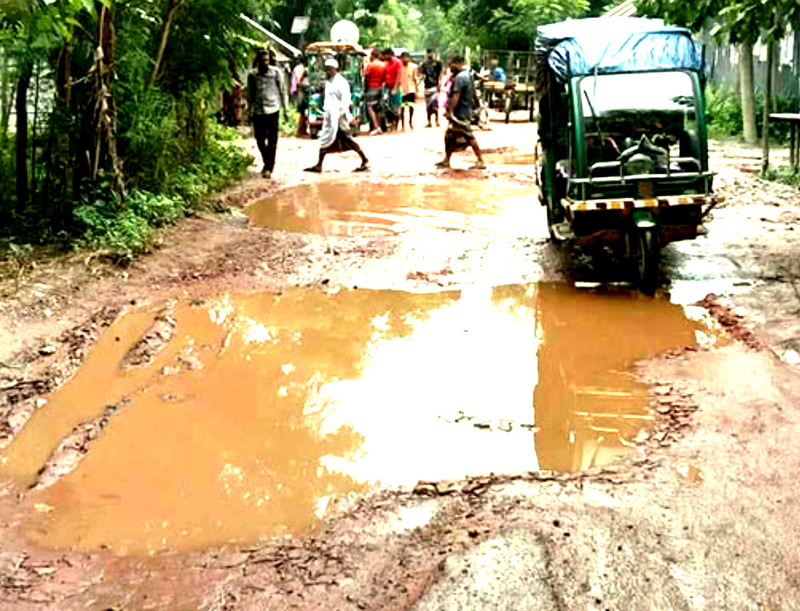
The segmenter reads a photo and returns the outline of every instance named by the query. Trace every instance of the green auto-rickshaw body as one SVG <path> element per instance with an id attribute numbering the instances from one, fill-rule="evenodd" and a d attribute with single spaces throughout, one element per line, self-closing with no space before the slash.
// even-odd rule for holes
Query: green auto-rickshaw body
<path id="1" fill-rule="evenodd" d="M 703 46 L 693 40 L 688 29 L 665 25 L 661 20 L 629 18 L 601 18 L 570 21 L 539 27 L 536 48 L 537 73 L 536 84 L 539 107 L 540 201 L 546 208 L 552 238 L 615 247 L 639 262 L 639 281 L 651 285 L 654 279 L 640 277 L 657 269 L 658 248 L 672 241 L 693 238 L 704 231 L 702 219 L 719 200 L 712 192 L 713 174 L 709 171 L 707 135 L 704 108 L 704 73 Z"/>

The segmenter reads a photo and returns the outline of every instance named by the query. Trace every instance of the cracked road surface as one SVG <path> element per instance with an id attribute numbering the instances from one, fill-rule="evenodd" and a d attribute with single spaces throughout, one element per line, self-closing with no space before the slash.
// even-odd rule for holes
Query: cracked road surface
<path id="1" fill-rule="evenodd" d="M 719 189 L 729 198 L 709 224 L 709 235 L 663 249 L 661 291 L 649 299 L 632 289 L 624 272 L 587 253 L 568 252 L 549 243 L 530 167 L 535 128 L 528 123 L 497 124 L 481 135 L 490 170 L 433 172 L 443 134 L 433 129 L 363 140 L 374 169 L 370 177 L 349 175 L 349 158 L 330 159 L 329 173 L 309 178 L 299 170 L 314 154 L 315 142 L 284 139 L 275 182 L 253 178 L 218 198 L 219 213 L 202 213 L 165 232 L 155 251 L 123 271 L 96 258 L 42 257 L 19 286 L 0 284 L 0 609 L 180 610 L 285 609 L 800 609 L 798 468 L 800 329 L 796 253 L 799 193 L 755 178 L 753 152 L 729 143 L 712 148 Z M 468 156 L 454 159 L 456 168 L 469 166 Z"/>

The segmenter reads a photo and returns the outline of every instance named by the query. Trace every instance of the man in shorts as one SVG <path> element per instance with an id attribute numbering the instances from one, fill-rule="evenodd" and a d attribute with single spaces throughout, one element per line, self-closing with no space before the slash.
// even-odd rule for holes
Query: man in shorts
<path id="1" fill-rule="evenodd" d="M 327 78 L 323 108 L 323 124 L 320 134 L 320 147 L 318 160 L 315 165 L 304 170 L 310 172 L 321 173 L 324 158 L 327 154 L 351 151 L 359 155 L 362 164 L 354 171 L 361 172 L 369 169 L 368 160 L 363 151 L 349 132 L 350 123 L 352 119 L 350 108 L 352 104 L 350 87 L 346 79 L 339 74 L 337 60 L 330 58 L 325 61 L 325 70 Z"/>
<path id="2" fill-rule="evenodd" d="M 400 111 L 400 123 L 401 129 L 405 130 L 405 117 L 407 110 L 409 128 L 413 130 L 413 123 L 414 107 L 416 100 L 416 93 L 419 81 L 417 65 L 411 59 L 409 52 L 403 52 L 401 55 L 401 62 L 403 66 L 400 75 L 400 89 L 402 96 L 402 105 Z"/>
<path id="3" fill-rule="evenodd" d="M 471 121 L 473 104 L 474 84 L 469 68 L 461 56 L 455 56 L 449 60 L 449 69 L 454 76 L 450 93 L 446 114 L 449 123 L 445 135 L 445 156 L 443 160 L 435 165 L 441 168 L 450 168 L 451 157 L 454 152 L 471 147 L 475 153 L 477 161 L 470 169 L 482 169 L 486 168 L 480 148 L 471 128 Z"/>
<path id="4" fill-rule="evenodd" d="M 376 135 L 382 132 L 378 113 L 385 83 L 385 79 L 386 67 L 378 52 L 374 51 L 370 62 L 365 69 L 365 101 L 368 115 L 372 128 L 371 135 Z"/>
<path id="5" fill-rule="evenodd" d="M 435 51 L 429 48 L 426 53 L 426 60 L 420 65 L 420 70 L 423 80 L 425 101 L 427 114 L 427 123 L 426 127 L 432 127 L 432 118 L 435 118 L 437 128 L 439 125 L 439 96 L 441 85 L 441 79 L 443 70 L 442 63 L 436 59 Z"/>

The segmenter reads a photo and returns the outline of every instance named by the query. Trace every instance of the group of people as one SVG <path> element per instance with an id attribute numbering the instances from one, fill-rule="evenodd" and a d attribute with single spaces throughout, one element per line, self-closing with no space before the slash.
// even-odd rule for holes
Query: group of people
<path id="1" fill-rule="evenodd" d="M 408 111 L 408 127 L 413 129 L 413 117 L 417 91 L 423 84 L 428 126 L 439 125 L 439 108 L 443 105 L 448 125 L 444 136 L 445 154 L 437 167 L 448 168 L 453 152 L 471 147 L 478 159 L 472 169 L 484 169 L 485 165 L 480 148 L 472 130 L 472 121 L 475 87 L 473 75 L 461 56 L 449 58 L 447 74 L 431 48 L 427 51 L 425 60 L 418 66 L 412 62 L 409 53 L 403 53 L 399 59 L 389 49 L 374 54 L 365 69 L 365 103 L 374 134 L 382 133 L 386 127 L 405 127 L 405 115 Z M 268 179 L 274 170 L 278 138 L 279 112 L 287 107 L 288 98 L 282 72 L 275 64 L 274 54 L 266 50 L 258 50 L 252 71 L 248 76 L 247 90 L 255 139 L 264 163 L 261 174 Z M 340 73 L 338 61 L 332 56 L 323 62 L 326 78 L 323 107 L 323 122 L 319 141 L 320 147 L 317 163 L 307 168 L 308 172 L 321 172 L 327 154 L 351 151 L 358 155 L 361 162 L 355 171 L 366 171 L 369 167 L 368 159 L 350 131 L 352 102 L 350 85 Z M 295 93 L 302 76 L 299 71 L 293 75 L 291 90 Z M 379 105 L 383 103 L 383 112 L 379 114 Z"/>
<path id="2" fill-rule="evenodd" d="M 413 119 L 417 94 L 422 82 L 429 80 L 424 77 L 426 67 L 439 66 L 434 78 L 438 92 L 441 75 L 441 63 L 436 60 L 432 50 L 427 51 L 429 58 L 420 66 L 413 62 L 410 53 L 404 52 L 397 58 L 393 50 L 388 48 L 381 52 L 374 50 L 364 70 L 366 108 L 373 135 L 379 134 L 390 129 L 405 129 L 407 115 L 409 128 L 413 130 Z"/>

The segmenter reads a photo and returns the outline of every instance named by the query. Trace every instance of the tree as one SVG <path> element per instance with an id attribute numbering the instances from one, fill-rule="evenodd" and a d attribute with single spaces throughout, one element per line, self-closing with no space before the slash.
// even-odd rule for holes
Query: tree
<path id="1" fill-rule="evenodd" d="M 768 58 L 774 58 L 774 45 L 784 37 L 789 23 L 796 23 L 800 17 L 800 4 L 795 0 L 698 0 L 692 3 L 681 0 L 638 0 L 637 9 L 643 14 L 662 18 L 669 22 L 685 26 L 695 31 L 701 30 L 705 25 L 714 23 L 711 32 L 719 40 L 724 40 L 739 47 L 740 55 L 740 84 L 744 124 L 745 140 L 751 144 L 757 141 L 755 115 L 755 96 L 753 82 L 753 48 L 762 36 L 772 49 L 768 54 Z M 771 92 L 767 87 L 765 108 L 769 109 Z M 768 75 L 772 73 L 772 63 L 768 61 Z"/>
<path id="2" fill-rule="evenodd" d="M 468 46 L 474 48 L 527 51 L 533 48 L 537 26 L 585 15 L 591 6 L 588 0 L 418 0 L 415 4 L 422 14 L 422 22 L 436 34 L 427 38 L 435 46 L 441 48 Z"/>
<path id="3" fill-rule="evenodd" d="M 170 193 L 180 191 L 195 199 L 203 186 L 197 184 L 197 159 L 204 146 L 217 94 L 230 83 L 239 66 L 244 66 L 252 49 L 242 36 L 250 33 L 238 14 L 267 7 L 271 0 L 67 0 L 0 0 L 0 209 L 0 233 L 7 234 L 17 225 L 49 232 L 82 230 L 89 218 L 103 234 L 111 230 L 105 221 L 127 209 L 126 194 L 131 188 Z M 81 220 L 74 217 L 75 202 L 86 202 L 103 213 L 86 213 Z M 182 172 L 191 176 L 189 180 L 174 180 Z M 208 180 L 220 180 L 211 169 Z"/>
<path id="4" fill-rule="evenodd" d="M 507 6 L 494 8 L 490 24 L 497 27 L 498 31 L 509 40 L 521 46 L 527 42 L 530 46 L 536 26 L 560 21 L 569 17 L 577 17 L 586 13 L 590 7 L 588 0 L 552 0 L 545 2 L 541 0 L 510 0 Z"/>

